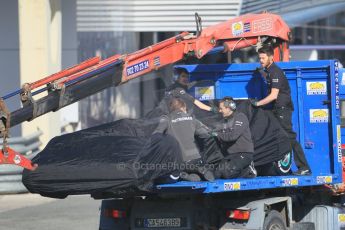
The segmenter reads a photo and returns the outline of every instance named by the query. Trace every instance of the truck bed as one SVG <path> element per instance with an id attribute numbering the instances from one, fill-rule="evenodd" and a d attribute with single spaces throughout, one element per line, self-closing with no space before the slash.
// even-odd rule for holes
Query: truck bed
<path id="1" fill-rule="evenodd" d="M 180 182 L 173 184 L 157 186 L 157 190 L 166 191 L 196 190 L 202 193 L 217 193 L 231 191 L 237 191 L 292 187 L 299 187 L 342 183 L 342 164 L 341 141 L 340 110 L 340 86 L 343 82 L 338 72 L 342 71 L 337 60 L 321 60 L 317 61 L 305 61 L 277 62 L 278 66 L 284 70 L 290 85 L 294 108 L 292 124 L 297 135 L 297 139 L 301 144 L 313 173 L 309 176 L 272 176 L 249 179 L 216 180 L 215 182 Z M 190 75 L 190 80 L 204 82 L 189 91 L 193 96 L 201 101 L 205 100 L 220 99 L 225 96 L 231 96 L 235 99 L 255 98 L 260 99 L 265 97 L 265 80 L 256 72 L 256 68 L 261 66 L 257 63 L 246 63 L 242 64 L 187 65 L 182 65 L 174 67 L 185 69 Z M 199 92 L 209 92 L 203 95 Z M 297 170 L 294 165 L 292 171 Z"/>
<path id="2" fill-rule="evenodd" d="M 255 190 L 264 189 L 282 188 L 289 187 L 299 187 L 341 183 L 341 177 L 337 174 L 319 174 L 321 175 L 299 176 L 292 175 L 286 176 L 273 176 L 259 177 L 247 179 L 243 178 L 231 179 L 218 179 L 213 182 L 189 182 L 183 181 L 173 184 L 167 184 L 157 185 L 156 187 L 158 192 L 182 192 L 193 191 L 201 193 L 217 193 L 235 191 Z"/>

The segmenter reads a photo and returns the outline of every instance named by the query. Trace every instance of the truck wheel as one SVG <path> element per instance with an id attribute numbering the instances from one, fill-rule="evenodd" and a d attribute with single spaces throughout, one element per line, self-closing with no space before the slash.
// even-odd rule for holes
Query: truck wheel
<path id="1" fill-rule="evenodd" d="M 266 217 L 264 221 L 263 228 L 263 230 L 286 230 L 286 227 L 283 219 L 279 212 L 275 210 L 271 210 Z"/>

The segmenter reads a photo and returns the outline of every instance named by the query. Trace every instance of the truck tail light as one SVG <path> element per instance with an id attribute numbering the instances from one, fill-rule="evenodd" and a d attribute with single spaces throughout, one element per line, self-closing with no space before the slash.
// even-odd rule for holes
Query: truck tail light
<path id="1" fill-rule="evenodd" d="M 237 210 L 230 210 L 226 211 L 226 217 L 230 219 L 245 220 L 249 220 L 250 216 L 250 211 L 248 210 L 241 210 L 235 209 Z"/>
<path id="2" fill-rule="evenodd" d="M 105 216 L 111 218 L 118 219 L 125 218 L 127 215 L 126 211 L 113 209 L 104 209 L 103 214 Z"/>

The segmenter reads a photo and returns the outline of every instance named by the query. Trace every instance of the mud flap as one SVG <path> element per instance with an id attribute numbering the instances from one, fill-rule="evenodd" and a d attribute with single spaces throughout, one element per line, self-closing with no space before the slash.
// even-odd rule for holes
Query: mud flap
<path id="1" fill-rule="evenodd" d="M 7 147 L 7 149 L 5 153 L 4 150 L 0 150 L 0 164 L 13 164 L 24 168 L 29 170 L 33 171 L 39 166 L 36 164 L 34 164 L 28 159 L 19 153 L 10 148 Z"/>

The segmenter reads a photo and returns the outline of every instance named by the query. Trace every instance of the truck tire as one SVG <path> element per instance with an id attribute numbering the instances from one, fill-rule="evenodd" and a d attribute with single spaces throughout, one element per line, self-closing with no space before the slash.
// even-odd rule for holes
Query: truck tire
<path id="1" fill-rule="evenodd" d="M 282 217 L 279 212 L 275 210 L 271 210 L 265 218 L 263 226 L 263 230 L 286 230 L 285 222 L 284 221 Z"/>

